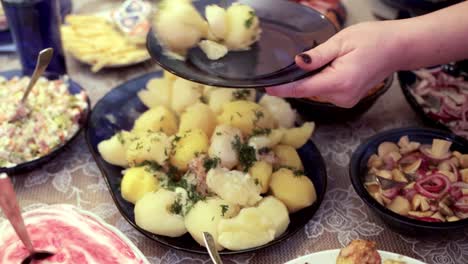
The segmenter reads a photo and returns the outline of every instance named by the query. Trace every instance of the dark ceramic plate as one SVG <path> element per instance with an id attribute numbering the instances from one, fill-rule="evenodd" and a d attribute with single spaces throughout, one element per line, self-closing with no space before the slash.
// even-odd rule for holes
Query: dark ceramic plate
<path id="1" fill-rule="evenodd" d="M 422 106 L 417 102 L 415 98 L 410 91 L 411 87 L 415 85 L 418 80 L 418 78 L 413 72 L 409 71 L 399 71 L 398 74 L 398 79 L 403 93 L 406 99 L 412 108 L 420 117 L 425 124 L 439 129 L 446 130 L 450 131 L 450 128 L 438 120 L 426 114 Z M 454 65 L 444 65 L 446 73 L 451 74 L 457 76 L 461 73 L 468 77 L 468 60 L 464 61 L 458 62 Z M 466 76 L 464 80 L 468 80 Z"/>
<path id="2" fill-rule="evenodd" d="M 305 77 L 314 73 L 301 70 L 294 64 L 294 56 L 325 41 L 337 32 L 336 28 L 325 16 L 310 8 L 285 0 L 280 1 L 264 0 L 242 0 L 238 1 L 226 0 L 228 5 L 234 2 L 241 2 L 254 8 L 260 20 L 262 31 L 261 39 L 247 51 L 231 52 L 221 59 L 214 61 L 209 60 L 203 52 L 197 47 L 190 50 L 185 61 L 175 60 L 165 55 L 159 41 L 151 31 L 148 35 L 147 44 L 150 55 L 162 67 L 176 75 L 192 81 L 209 85 L 236 88 L 259 88 L 291 82 Z M 204 1 L 195 1 L 194 5 L 203 15 L 205 6 L 212 4 L 218 4 L 219 0 L 208 0 Z"/>
<path id="3" fill-rule="evenodd" d="M 329 123 L 354 119 L 365 113 L 377 100 L 381 96 L 390 88 L 393 82 L 393 75 L 384 80 L 384 86 L 375 92 L 362 99 L 358 104 L 351 108 L 345 108 L 339 107 L 330 103 L 320 102 L 315 101 L 303 98 L 290 98 L 288 100 L 303 117 L 308 120 L 320 121 L 323 123 Z"/>
<path id="4" fill-rule="evenodd" d="M 90 112 L 91 106 L 88 97 L 87 104 L 87 110 L 82 115 L 79 121 L 80 125 L 80 129 L 64 144 L 54 149 L 53 151 L 46 155 L 34 160 L 19 164 L 13 167 L 8 168 L 0 167 L 0 172 L 4 172 L 11 175 L 18 174 L 30 171 L 40 167 L 41 166 L 51 160 L 66 149 L 69 144 L 79 135 L 83 127 L 86 123 Z M 85 90 L 76 83 L 70 79 L 69 82 L 69 93 L 76 94 Z M 0 72 L 0 75 L 8 79 L 17 76 L 22 76 L 21 70 L 11 70 L 13 71 Z"/>
<path id="5" fill-rule="evenodd" d="M 156 235 L 143 230 L 135 224 L 134 213 L 134 206 L 122 198 L 120 191 L 120 185 L 122 177 L 122 168 L 117 166 L 112 165 L 104 161 L 97 150 L 98 143 L 109 138 L 118 131 L 124 129 L 129 131 L 132 127 L 135 119 L 143 112 L 147 110 L 137 96 L 137 92 L 145 87 L 148 80 L 155 77 L 162 77 L 162 72 L 154 72 L 129 81 L 113 89 L 96 104 L 90 117 L 86 131 L 86 137 L 90 150 L 94 157 L 106 181 L 112 196 L 119 210 L 126 220 L 136 229 L 149 238 L 162 244 L 172 248 L 193 253 L 207 254 L 206 250 L 202 247 L 188 234 L 181 237 L 173 238 Z M 298 151 L 305 168 L 305 173 L 314 183 L 317 193 L 317 200 L 313 205 L 293 214 L 290 215 L 291 222 L 287 230 L 282 236 L 271 242 L 265 245 L 241 251 L 222 251 L 221 254 L 225 255 L 249 252 L 268 247 L 278 243 L 284 241 L 303 228 L 310 220 L 318 209 L 325 195 L 327 180 L 325 165 L 320 153 L 312 141 L 308 141 L 307 144 L 300 149 Z"/>
<path id="6" fill-rule="evenodd" d="M 451 149 L 453 151 L 457 150 L 464 154 L 468 148 L 468 141 L 449 132 L 438 130 L 422 128 L 400 128 L 379 133 L 369 139 L 359 146 L 352 156 L 349 169 L 352 184 L 356 192 L 360 197 L 384 222 L 397 231 L 408 234 L 423 235 L 437 231 L 444 231 L 468 227 L 468 219 L 453 222 L 435 223 L 421 221 L 402 216 L 386 208 L 377 202 L 373 197 L 369 195 L 363 183 L 367 170 L 367 161 L 371 155 L 377 153 L 378 146 L 385 141 L 398 142 L 399 138 L 406 135 L 413 141 L 419 142 L 423 144 L 431 144 L 433 138 L 444 139 L 453 142 Z"/>

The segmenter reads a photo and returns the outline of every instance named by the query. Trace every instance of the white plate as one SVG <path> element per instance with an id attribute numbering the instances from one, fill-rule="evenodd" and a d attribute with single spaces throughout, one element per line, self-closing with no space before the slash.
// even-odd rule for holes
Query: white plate
<path id="1" fill-rule="evenodd" d="M 340 251 L 340 249 L 333 249 L 335 250 L 330 250 L 313 253 L 308 255 L 297 258 L 284 264 L 307 264 L 305 263 L 313 264 L 317 263 L 318 264 L 335 264 Z M 407 264 L 426 264 L 418 260 L 393 253 L 384 251 L 378 251 L 381 257 L 382 257 L 382 261 L 387 260 L 396 260 L 405 262 Z"/>

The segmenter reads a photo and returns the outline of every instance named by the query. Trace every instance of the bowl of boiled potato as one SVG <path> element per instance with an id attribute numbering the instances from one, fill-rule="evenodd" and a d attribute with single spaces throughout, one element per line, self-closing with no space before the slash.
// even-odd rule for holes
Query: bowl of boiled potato
<path id="1" fill-rule="evenodd" d="M 149 238 L 173 248 L 195 253 L 206 253 L 202 232 L 208 232 L 214 237 L 216 246 L 221 254 L 233 254 L 251 251 L 267 247 L 289 238 L 311 220 L 324 197 L 327 177 L 324 162 L 318 150 L 310 139 L 315 128 L 314 122 L 298 123 L 297 114 L 285 100 L 259 93 L 255 90 L 218 88 L 198 84 L 177 77 L 167 72 L 155 72 L 136 78 L 113 89 L 97 103 L 89 120 L 86 135 L 89 147 L 108 185 L 113 198 L 119 210 L 129 223 Z"/>

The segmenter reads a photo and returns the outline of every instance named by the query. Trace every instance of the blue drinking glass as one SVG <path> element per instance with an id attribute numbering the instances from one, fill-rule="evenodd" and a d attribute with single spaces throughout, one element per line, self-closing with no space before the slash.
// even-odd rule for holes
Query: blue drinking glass
<path id="1" fill-rule="evenodd" d="M 51 62 L 46 70 L 45 75 L 49 78 L 56 78 L 66 73 L 66 67 L 64 53 L 62 46 L 60 32 L 61 17 L 60 16 L 60 0 L 1 0 L 9 25 L 10 30 L 14 39 L 23 70 L 23 74 L 27 75 L 31 75 L 35 67 L 37 56 L 41 50 L 50 47 L 54 49 L 54 55 Z"/>

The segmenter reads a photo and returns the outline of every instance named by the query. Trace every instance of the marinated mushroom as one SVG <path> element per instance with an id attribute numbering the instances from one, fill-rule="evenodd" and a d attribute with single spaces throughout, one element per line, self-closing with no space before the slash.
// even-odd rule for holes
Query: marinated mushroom
<path id="1" fill-rule="evenodd" d="M 418 142 L 410 142 L 409 137 L 403 136 L 396 144 L 392 142 L 384 142 L 378 146 L 377 153 L 372 155 L 367 162 L 368 172 L 364 184 L 370 195 L 379 203 L 394 212 L 417 220 L 431 222 L 443 222 L 456 221 L 468 218 L 468 155 L 455 151 L 451 152 L 452 142 L 441 139 L 434 139 L 431 145 L 423 145 Z"/>

